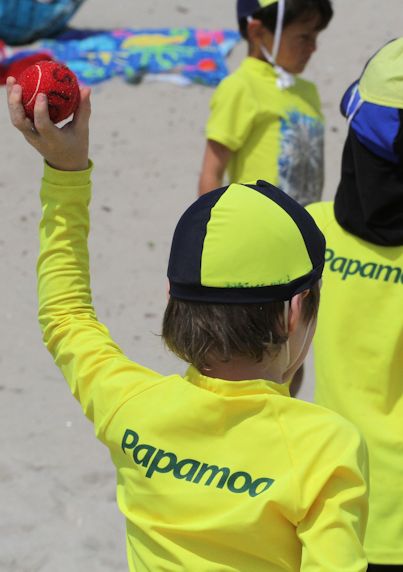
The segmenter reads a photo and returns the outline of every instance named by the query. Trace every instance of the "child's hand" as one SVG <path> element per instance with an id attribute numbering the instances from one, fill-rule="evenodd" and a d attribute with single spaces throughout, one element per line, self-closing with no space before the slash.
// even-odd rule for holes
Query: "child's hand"
<path id="1" fill-rule="evenodd" d="M 7 81 L 7 92 L 9 111 L 12 124 L 22 133 L 27 141 L 42 155 L 49 165 L 56 169 L 67 171 L 76 171 L 88 169 L 89 129 L 88 125 L 91 111 L 90 100 L 90 88 L 82 88 L 80 105 L 72 121 L 61 128 L 56 127 L 49 118 L 47 99 L 44 94 L 38 94 L 34 110 L 34 124 L 26 115 L 22 103 L 22 89 L 16 82 L 15 78 L 9 77 Z"/>

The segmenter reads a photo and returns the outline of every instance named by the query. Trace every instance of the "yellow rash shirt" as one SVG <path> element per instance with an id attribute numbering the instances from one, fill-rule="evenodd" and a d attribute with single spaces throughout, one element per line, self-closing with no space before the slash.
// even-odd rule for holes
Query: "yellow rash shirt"
<path id="1" fill-rule="evenodd" d="M 279 187 L 302 205 L 320 200 L 323 186 L 323 166 L 324 126 L 319 95 L 314 84 L 298 77 L 293 87 L 282 90 L 276 85 L 277 77 L 272 65 L 253 57 L 247 57 L 236 71 L 221 82 L 211 100 L 211 110 L 206 129 L 206 137 L 225 146 L 232 152 L 228 167 L 228 176 L 231 183 L 254 183 L 259 179 L 263 179 Z"/>
<path id="2" fill-rule="evenodd" d="M 41 249 L 38 264 L 39 292 L 39 314 L 45 342 L 88 418 L 93 422 L 96 435 L 109 449 L 117 471 L 117 498 L 119 507 L 126 519 L 128 564 L 131 571 L 254 572 L 306 571 L 313 572 L 364 572 L 367 565 L 362 546 L 367 516 L 366 467 L 366 448 L 357 430 L 340 416 L 321 407 L 290 398 L 286 387 L 264 380 L 233 382 L 205 377 L 191 366 L 186 375 L 161 375 L 130 360 L 111 339 L 105 326 L 98 322 L 91 301 L 87 237 L 89 226 L 90 170 L 79 172 L 60 172 L 46 166 L 41 194 L 43 214 L 40 230 Z"/>
<path id="3" fill-rule="evenodd" d="M 334 215 L 333 202 L 312 204 L 308 210 L 326 237 L 327 244 L 326 259 L 317 329 L 314 340 L 316 379 L 315 401 L 341 414 L 356 425 L 368 444 L 370 476 L 369 518 L 365 542 L 365 549 L 370 562 L 376 564 L 403 564 L 403 246 L 385 247 L 366 242 L 344 230 L 337 222 Z"/>

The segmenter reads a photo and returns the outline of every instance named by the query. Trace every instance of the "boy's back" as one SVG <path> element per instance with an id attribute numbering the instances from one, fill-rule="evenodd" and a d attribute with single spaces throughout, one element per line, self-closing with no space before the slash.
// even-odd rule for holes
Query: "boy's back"
<path id="1" fill-rule="evenodd" d="M 344 415 L 357 426 L 367 443 L 369 452 L 370 484 L 369 518 L 365 544 L 371 570 L 403 570 L 403 385 L 403 140 L 403 100 L 402 93 L 403 37 L 387 42 L 367 63 L 359 79 L 348 88 L 341 101 L 341 112 L 348 120 L 349 128 L 342 156 L 341 175 L 334 203 L 312 205 L 308 209 L 326 236 L 327 246 L 322 298 L 315 341 L 315 360 L 317 384 L 316 401 Z"/>
<path id="2" fill-rule="evenodd" d="M 118 471 L 118 501 L 127 523 L 130 565 L 132 570 L 173 570 L 184 569 L 209 572 L 247 570 L 255 572 L 300 570 L 302 557 L 305 569 L 336 570 L 328 552 L 330 546 L 338 546 L 338 569 L 365 569 L 365 559 L 358 560 L 360 528 L 364 526 L 366 513 L 364 496 L 361 515 L 356 513 L 358 535 L 355 548 L 351 549 L 351 518 L 347 506 L 364 492 L 356 459 L 358 453 L 360 464 L 364 461 L 366 452 L 355 430 L 340 417 L 320 407 L 288 398 L 285 388 L 261 380 L 232 383 L 205 377 L 192 368 L 186 377 L 161 378 L 140 395 L 135 395 L 120 408 L 109 425 L 105 437 Z M 338 528 L 323 535 L 330 512 L 321 512 L 321 505 L 331 495 L 334 515 L 339 521 Z M 346 480 L 338 477 L 338 471 L 349 471 L 350 492 L 345 491 Z"/>
<path id="3" fill-rule="evenodd" d="M 364 240 L 344 230 L 334 218 L 334 203 L 318 203 L 307 208 L 327 238 L 326 264 L 316 336 L 314 340 L 316 379 L 315 401 L 338 412 L 355 424 L 366 439 L 368 446 L 371 471 L 369 520 L 366 539 L 369 562 L 391 562 L 403 562 L 401 535 L 403 523 L 403 465 L 402 442 L 403 398 L 402 388 L 403 364 L 403 298 L 402 294 L 403 274 L 403 246 L 380 246 Z"/>

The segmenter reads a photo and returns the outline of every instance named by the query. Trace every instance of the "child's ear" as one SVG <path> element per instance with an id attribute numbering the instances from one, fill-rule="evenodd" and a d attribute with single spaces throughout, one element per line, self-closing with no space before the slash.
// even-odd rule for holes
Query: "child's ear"
<path id="1" fill-rule="evenodd" d="M 261 21 L 256 19 L 248 19 L 248 24 L 247 28 L 248 38 L 251 43 L 259 42 L 260 43 L 265 33 L 266 29 Z"/>
<path id="2" fill-rule="evenodd" d="M 294 332 L 298 325 L 299 321 L 303 318 L 302 314 L 303 306 L 303 301 L 309 294 L 309 290 L 304 290 L 304 291 L 296 295 L 291 299 L 290 304 L 288 316 L 288 332 L 290 333 Z"/>

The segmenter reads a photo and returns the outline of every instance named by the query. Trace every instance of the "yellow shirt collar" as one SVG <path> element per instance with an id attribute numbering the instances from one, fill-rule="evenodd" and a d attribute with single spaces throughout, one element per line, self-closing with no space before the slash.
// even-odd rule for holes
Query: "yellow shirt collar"
<path id="1" fill-rule="evenodd" d="M 241 67 L 253 73 L 257 73 L 273 79 L 273 81 L 277 81 L 277 76 L 273 66 L 266 61 L 261 60 L 255 57 L 248 56 L 242 61 Z"/>
<path id="2" fill-rule="evenodd" d="M 202 374 L 194 367 L 190 366 L 185 375 L 185 380 L 197 386 L 217 394 L 231 396 L 262 394 L 273 394 L 282 395 L 286 397 L 290 397 L 288 385 L 261 379 L 257 379 L 241 381 L 230 381 L 206 376 Z"/>

